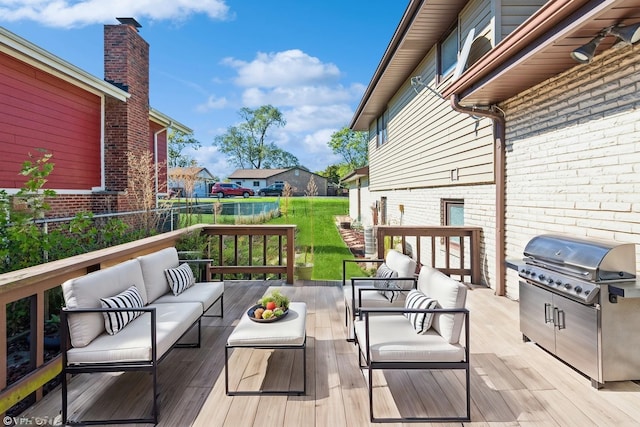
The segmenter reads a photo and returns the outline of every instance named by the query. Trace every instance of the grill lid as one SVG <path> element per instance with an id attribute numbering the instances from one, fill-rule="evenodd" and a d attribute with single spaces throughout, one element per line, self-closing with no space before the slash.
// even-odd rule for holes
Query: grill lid
<path id="1" fill-rule="evenodd" d="M 529 241 L 524 250 L 525 262 L 537 265 L 593 282 L 630 280 L 635 279 L 636 261 L 634 244 L 599 240 L 583 239 L 567 236 L 545 234 L 534 237 Z"/>

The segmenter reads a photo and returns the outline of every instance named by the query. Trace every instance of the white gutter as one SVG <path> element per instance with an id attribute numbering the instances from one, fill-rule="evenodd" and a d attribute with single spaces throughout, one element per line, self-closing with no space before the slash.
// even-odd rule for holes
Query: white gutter
<path id="1" fill-rule="evenodd" d="M 158 158 L 158 135 L 161 133 L 166 131 L 173 126 L 173 122 L 169 122 L 169 124 L 161 129 L 154 133 L 154 157 L 155 179 L 155 189 L 156 199 L 155 204 L 157 209 L 159 206 L 158 199 L 159 185 L 159 181 Z M 167 158 L 168 156 L 168 150 L 167 152 Z"/>

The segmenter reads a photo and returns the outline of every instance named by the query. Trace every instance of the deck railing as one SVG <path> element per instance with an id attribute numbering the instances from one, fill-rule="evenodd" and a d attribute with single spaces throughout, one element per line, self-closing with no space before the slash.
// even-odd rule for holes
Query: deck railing
<path id="1" fill-rule="evenodd" d="M 214 252 L 212 274 L 240 273 L 285 275 L 287 283 L 293 283 L 295 238 L 295 225 L 266 226 L 262 225 L 225 226 L 219 225 L 197 225 L 191 227 L 170 232 L 101 250 L 79 255 L 0 275 L 0 361 L 7 361 L 7 305 L 27 298 L 30 302 L 30 326 L 29 335 L 36 338 L 30 341 L 30 373 L 8 386 L 8 362 L 0 362 L 0 415 L 33 393 L 38 401 L 43 395 L 43 386 L 61 372 L 61 361 L 59 356 L 45 363 L 44 338 L 47 293 L 69 279 L 111 266 L 129 259 L 175 245 L 186 231 L 199 229 L 212 237 L 212 241 L 217 242 L 219 253 Z M 254 250 L 249 247 L 260 238 L 264 249 L 259 256 L 254 256 Z M 234 264 L 225 265 L 223 259 L 228 253 L 228 247 L 234 255 Z M 241 256 L 241 245 L 245 241 L 249 244 L 248 257 Z M 269 256 L 264 245 L 270 246 Z"/>
<path id="2" fill-rule="evenodd" d="M 481 284 L 481 227 L 432 226 L 376 226 L 377 252 L 379 259 L 383 259 L 386 250 L 390 248 L 400 248 L 403 253 L 410 254 L 422 264 L 437 268 L 446 274 L 474 284 Z"/>

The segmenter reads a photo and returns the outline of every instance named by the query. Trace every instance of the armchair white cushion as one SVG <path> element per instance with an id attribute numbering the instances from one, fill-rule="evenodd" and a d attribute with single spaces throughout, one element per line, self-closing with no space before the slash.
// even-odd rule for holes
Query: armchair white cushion
<path id="1" fill-rule="evenodd" d="M 423 266 L 420 272 L 417 285 L 419 290 L 438 303 L 438 308 L 376 308 L 361 306 L 360 311 L 360 319 L 354 322 L 354 331 L 357 344 L 360 367 L 368 368 L 368 386 L 371 421 L 397 422 L 408 421 L 442 422 L 470 421 L 470 383 L 468 310 L 465 310 L 467 286 L 430 267 Z M 465 370 L 466 411 L 464 415 L 447 416 L 398 418 L 376 418 L 374 413 L 372 376 L 375 369 L 421 369 L 425 370 L 444 369 Z M 433 316 L 432 327 L 424 333 L 417 333 L 411 321 L 403 314 L 411 311 Z M 466 319 L 463 339 L 461 339 L 462 329 Z M 384 312 L 384 316 L 376 315 Z"/>
<path id="2" fill-rule="evenodd" d="M 353 322 L 360 306 L 367 307 L 403 307 L 405 299 L 405 297 L 396 295 L 392 302 L 384 295 L 380 293 L 374 284 L 376 280 L 362 277 L 349 279 L 343 288 L 345 308 L 346 323 L 349 341 L 354 338 L 353 331 Z M 390 269 L 396 272 L 399 279 L 393 279 L 394 285 L 403 290 L 408 290 L 414 288 L 415 282 L 414 278 L 417 264 L 414 259 L 395 250 L 389 250 L 383 263 Z"/>
<path id="3" fill-rule="evenodd" d="M 447 309 L 464 307 L 466 302 L 466 295 L 467 287 L 460 282 L 447 276 L 435 268 L 423 266 L 419 274 L 417 284 L 417 289 L 432 298 L 438 301 L 439 308 Z M 457 343 L 464 323 L 464 316 L 461 314 L 443 313 L 436 313 L 433 317 L 432 324 L 432 328 L 451 343 Z"/>

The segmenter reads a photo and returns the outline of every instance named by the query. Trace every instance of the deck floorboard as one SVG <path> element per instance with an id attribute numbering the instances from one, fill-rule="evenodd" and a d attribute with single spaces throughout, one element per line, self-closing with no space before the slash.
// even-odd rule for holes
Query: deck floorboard
<path id="1" fill-rule="evenodd" d="M 369 426 L 369 416 L 366 373 L 359 370 L 355 344 L 346 342 L 342 293 L 340 283 L 313 281 L 284 286 L 283 290 L 293 300 L 307 303 L 307 394 L 303 396 L 226 396 L 224 380 L 224 343 L 238 320 L 275 282 L 233 282 L 226 285 L 224 302 L 225 318 L 204 318 L 202 332 L 202 349 L 174 349 L 160 365 L 160 427 L 183 426 Z M 523 343 L 518 325 L 518 302 L 495 296 L 491 289 L 477 288 L 468 292 L 470 315 L 472 421 L 464 426 L 634 426 L 640 424 L 640 386 L 632 381 L 607 383 L 603 389 L 595 390 L 588 379 L 532 343 Z M 463 410 L 463 378 L 460 372 L 437 371 L 431 372 L 374 372 L 376 415 L 381 416 L 414 413 L 444 414 Z M 126 373 L 119 375 L 84 374 L 73 378 L 70 384 L 73 416 L 114 418 L 148 414 L 151 404 L 151 383 L 148 374 Z M 254 388 L 301 387 L 301 352 L 242 349 L 231 353 L 231 387 Z M 20 416 L 26 419 L 51 419 L 60 414 L 60 390 L 54 390 Z M 460 425 L 442 423 L 437 426 Z"/>

